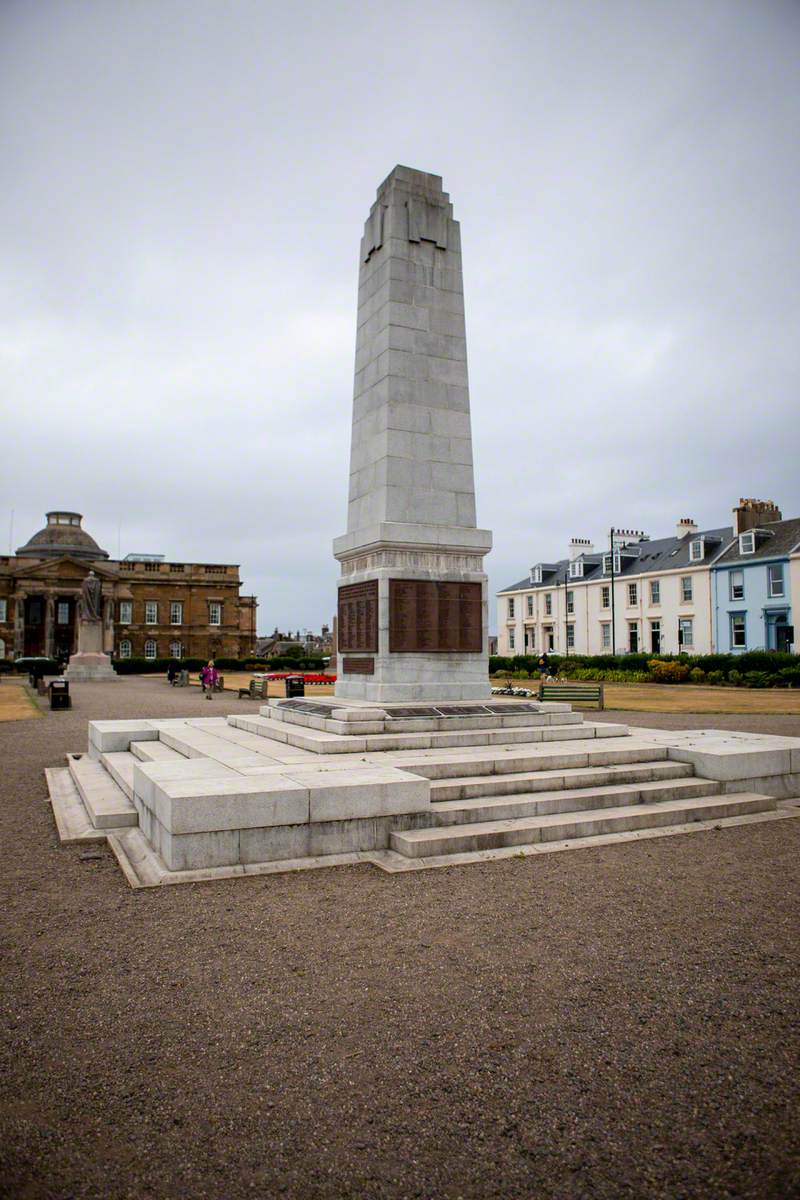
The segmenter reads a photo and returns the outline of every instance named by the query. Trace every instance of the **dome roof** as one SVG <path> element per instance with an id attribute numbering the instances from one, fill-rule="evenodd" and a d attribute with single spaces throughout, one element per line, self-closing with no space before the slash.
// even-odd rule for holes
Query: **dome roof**
<path id="1" fill-rule="evenodd" d="M 47 525 L 33 535 L 25 545 L 17 549 L 16 556 L 40 559 L 61 557 L 67 555 L 77 558 L 93 560 L 110 558 L 107 551 L 101 549 L 90 535 L 81 528 L 82 514 L 60 510 L 46 513 Z"/>

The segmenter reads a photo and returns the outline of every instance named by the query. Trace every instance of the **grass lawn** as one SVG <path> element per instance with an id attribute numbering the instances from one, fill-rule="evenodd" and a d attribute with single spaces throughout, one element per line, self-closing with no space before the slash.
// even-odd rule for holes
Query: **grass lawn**
<path id="1" fill-rule="evenodd" d="M 763 714 L 781 714 L 800 715 L 800 689 L 753 689 L 708 687 L 691 685 L 625 684 L 609 683 L 604 685 L 606 707 L 619 710 L 676 713 Z M 252 675 L 248 672 L 223 672 L 226 691 L 248 686 Z M 334 684 L 308 685 L 305 694 L 311 697 L 332 695 Z M 269 697 L 282 697 L 286 694 L 283 680 L 276 680 L 269 683 Z M 534 692 L 539 684 L 536 680 L 512 680 L 516 686 L 528 687 Z M 497 686 L 502 680 L 491 679 L 492 685 Z M 192 683 L 197 683 L 197 677 L 192 675 Z"/>
<path id="2" fill-rule="evenodd" d="M 41 717 L 42 713 L 35 700 L 26 681 L 12 678 L 3 680 L 0 690 L 0 722 L 11 721 Z"/>

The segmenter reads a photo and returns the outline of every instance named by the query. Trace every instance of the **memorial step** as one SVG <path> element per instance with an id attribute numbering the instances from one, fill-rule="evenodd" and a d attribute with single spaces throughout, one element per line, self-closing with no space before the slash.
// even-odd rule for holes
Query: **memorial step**
<path id="1" fill-rule="evenodd" d="M 134 769 L 137 759 L 131 752 L 109 752 L 101 755 L 100 761 L 114 781 L 126 795 L 131 802 L 133 802 Z"/>
<path id="2" fill-rule="evenodd" d="M 628 764 L 582 767 L 569 770 L 541 770 L 489 776 L 474 775 L 458 778 L 433 780 L 431 787 L 431 802 L 463 801 L 486 796 L 498 796 L 534 792 L 642 782 L 659 779 L 677 779 L 693 776 L 693 768 L 690 764 L 665 760 L 652 762 L 636 762 Z"/>
<path id="3" fill-rule="evenodd" d="M 493 753 L 477 748 L 466 751 L 462 754 L 446 753 L 439 756 L 434 753 L 397 755 L 393 757 L 393 764 L 433 780 L 457 780 L 463 777 L 491 776 L 566 770 L 627 764 L 638 764 L 668 760 L 668 751 L 665 746 L 643 743 L 632 738 L 618 745 L 566 743 L 558 748 L 542 747 L 514 749 Z"/>
<path id="4" fill-rule="evenodd" d="M 597 809 L 571 814 L 560 813 L 512 820 L 502 820 L 456 826 L 393 832 L 390 836 L 391 849 L 412 859 L 550 842 L 570 841 L 589 837 L 731 817 L 775 810 L 775 798 L 751 793 L 709 796 L 692 801 L 679 800 L 606 809 Z"/>
<path id="5" fill-rule="evenodd" d="M 719 782 L 693 778 L 611 784 L 592 787 L 533 792 L 502 796 L 490 795 L 468 800 L 450 801 L 434 805 L 433 825 L 440 828 L 469 823 L 493 822 L 564 813 L 570 813 L 605 808 L 619 808 L 668 801 L 688 800 L 718 794 L 720 790 Z"/>
<path id="6" fill-rule="evenodd" d="M 136 759 L 143 762 L 172 761 L 182 759 L 186 757 L 175 749 L 160 741 L 143 741 L 139 742 L 133 741 L 131 745 L 131 752 Z"/>
<path id="7" fill-rule="evenodd" d="M 70 754 L 66 757 L 70 773 L 93 824 L 98 830 L 138 824 L 138 818 L 136 810 L 126 794 L 111 777 L 105 766 L 85 755 Z"/>

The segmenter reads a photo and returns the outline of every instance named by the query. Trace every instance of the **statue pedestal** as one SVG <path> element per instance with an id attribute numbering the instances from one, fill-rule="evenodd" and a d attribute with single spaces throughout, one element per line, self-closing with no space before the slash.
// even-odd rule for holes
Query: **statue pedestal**
<path id="1" fill-rule="evenodd" d="M 101 621 L 88 621 L 80 620 L 78 631 L 78 652 L 70 656 L 69 663 L 63 676 L 71 682 L 90 681 L 116 681 L 118 677 L 112 666 L 110 657 L 103 652 L 103 629 Z"/>

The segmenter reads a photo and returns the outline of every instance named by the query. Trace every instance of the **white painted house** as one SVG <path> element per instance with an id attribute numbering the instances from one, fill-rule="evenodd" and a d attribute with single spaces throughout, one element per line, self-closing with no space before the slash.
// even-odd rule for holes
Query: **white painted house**
<path id="1" fill-rule="evenodd" d="M 525 578 L 498 592 L 498 654 L 508 655 L 543 652 L 591 654 L 638 652 L 702 654 L 712 652 L 712 627 L 710 566 L 734 539 L 732 526 L 700 531 L 691 519 L 681 519 L 673 537 L 653 540 L 639 530 L 615 530 L 612 550 L 598 553 L 587 539 L 572 538 L 567 557 L 556 562 L 534 564 Z"/>

